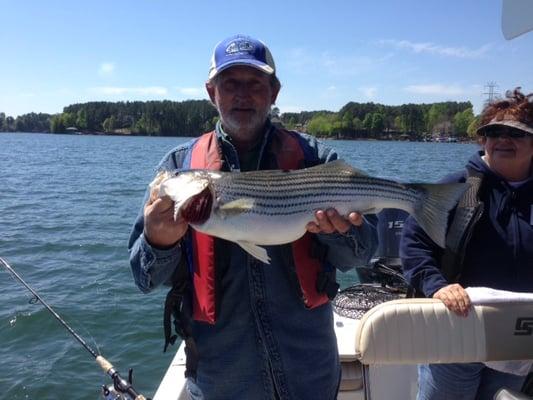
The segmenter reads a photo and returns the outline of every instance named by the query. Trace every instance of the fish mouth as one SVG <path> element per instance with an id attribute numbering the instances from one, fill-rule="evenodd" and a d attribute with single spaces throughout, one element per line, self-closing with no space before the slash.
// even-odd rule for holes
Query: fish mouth
<path id="1" fill-rule="evenodd" d="M 183 218 L 187 223 L 200 225 L 207 221 L 210 216 L 212 208 L 213 202 L 213 196 L 208 186 L 199 193 L 195 195 L 190 198 L 182 209 L 181 214 Z"/>

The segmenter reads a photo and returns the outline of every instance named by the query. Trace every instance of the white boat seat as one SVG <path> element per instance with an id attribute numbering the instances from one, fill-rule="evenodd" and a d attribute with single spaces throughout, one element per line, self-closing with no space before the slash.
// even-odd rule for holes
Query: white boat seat
<path id="1" fill-rule="evenodd" d="M 508 360 L 533 359 L 533 301 L 486 304 L 473 306 L 467 318 L 460 317 L 449 311 L 441 301 L 433 299 L 403 299 L 383 303 L 369 310 L 362 318 L 356 332 L 355 353 L 363 364 L 399 364 L 473 362 Z"/>
<path id="2" fill-rule="evenodd" d="M 529 400 L 533 399 L 533 398 L 525 394 L 521 393 L 508 389 L 500 389 L 496 394 L 494 398 L 496 400 Z"/>

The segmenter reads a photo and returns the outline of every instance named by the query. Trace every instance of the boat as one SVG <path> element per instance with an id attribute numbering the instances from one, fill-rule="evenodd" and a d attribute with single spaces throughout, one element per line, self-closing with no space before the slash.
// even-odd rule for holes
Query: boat
<path id="1" fill-rule="evenodd" d="M 436 136 L 433 140 L 434 142 L 441 143 L 454 143 L 458 142 L 457 138 L 452 136 Z"/>

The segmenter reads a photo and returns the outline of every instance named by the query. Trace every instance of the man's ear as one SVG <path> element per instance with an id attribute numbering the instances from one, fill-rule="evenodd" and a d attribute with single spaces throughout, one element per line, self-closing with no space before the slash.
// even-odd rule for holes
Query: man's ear
<path id="1" fill-rule="evenodd" d="M 271 105 L 274 105 L 276 101 L 280 90 L 280 86 L 279 85 L 277 86 L 272 88 Z"/>
<path id="2" fill-rule="evenodd" d="M 215 104 L 215 87 L 211 82 L 207 81 L 205 84 L 205 87 L 207 91 L 209 96 L 212 103 Z"/>

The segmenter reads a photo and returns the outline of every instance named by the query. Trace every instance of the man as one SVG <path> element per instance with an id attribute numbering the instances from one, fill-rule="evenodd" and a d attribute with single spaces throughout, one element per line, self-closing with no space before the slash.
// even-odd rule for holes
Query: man
<path id="1" fill-rule="evenodd" d="M 130 261 L 136 283 L 144 293 L 161 284 L 173 282 L 176 289 L 176 274 L 191 271 L 188 281 L 192 300 L 184 300 L 182 324 L 185 331 L 190 332 L 194 351 L 188 355 L 188 392 L 192 399 L 310 399 L 324 400 L 336 398 L 340 377 L 340 369 L 331 308 L 328 300 L 336 294 L 335 268 L 346 270 L 369 261 L 376 247 L 375 217 L 366 219 L 354 211 L 346 218 L 333 209 L 316 211 L 316 220 L 308 222 L 306 235 L 293 244 L 267 247 L 272 264 L 265 265 L 250 256 L 235 243 L 197 233 L 178 217 L 177 223 L 173 218 L 173 202 L 165 198 L 151 199 L 147 201 L 130 237 Z M 160 169 L 208 168 L 229 171 L 302 168 L 337 159 L 337 154 L 309 136 L 276 128 L 269 121 L 269 112 L 277 97 L 280 87 L 271 53 L 262 42 L 247 36 L 237 35 L 218 43 L 214 51 L 206 89 L 220 117 L 215 130 L 174 149 L 161 162 Z"/>

